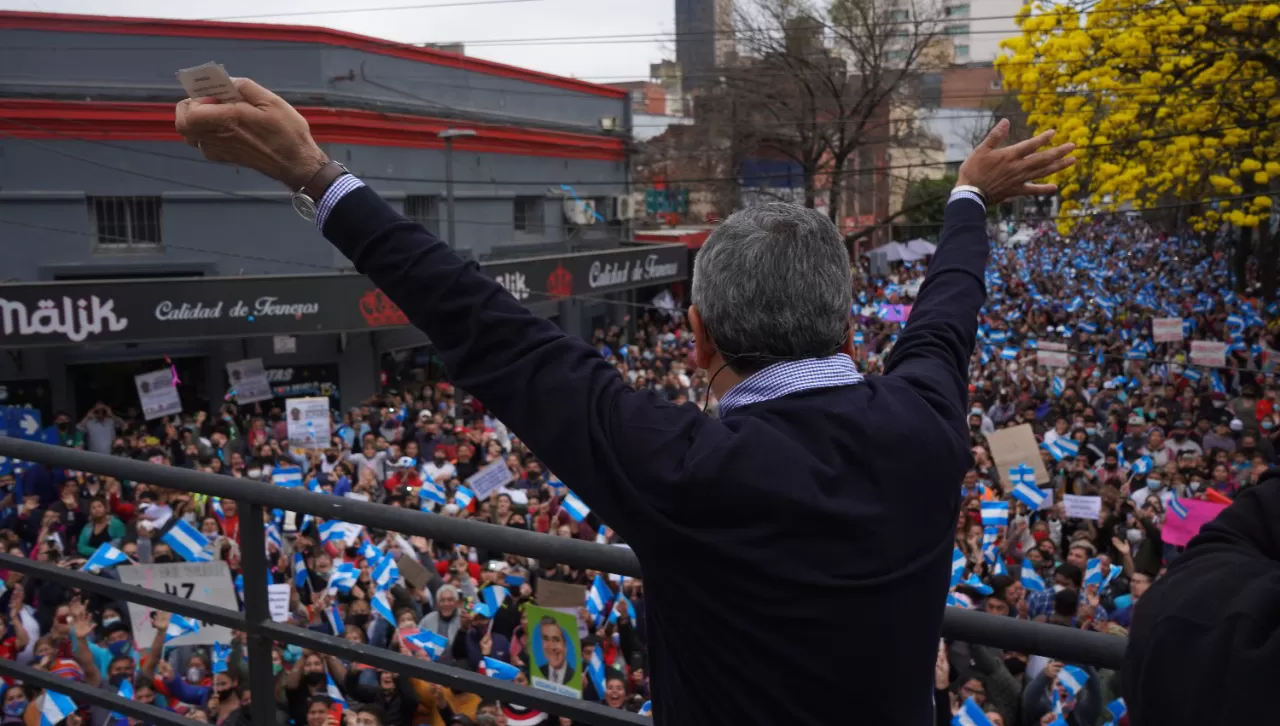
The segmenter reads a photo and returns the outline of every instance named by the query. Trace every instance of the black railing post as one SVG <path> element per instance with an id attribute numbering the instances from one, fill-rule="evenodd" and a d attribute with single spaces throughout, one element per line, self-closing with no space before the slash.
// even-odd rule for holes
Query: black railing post
<path id="1" fill-rule="evenodd" d="M 260 626 L 271 622 L 269 603 L 268 580 L 269 565 L 266 554 L 264 508 L 261 504 L 237 499 L 241 522 L 240 535 L 244 606 L 246 622 L 246 640 L 249 670 L 248 678 L 252 698 L 250 710 L 254 723 L 274 726 L 276 719 L 275 676 L 273 672 L 272 643 L 262 632 Z"/>

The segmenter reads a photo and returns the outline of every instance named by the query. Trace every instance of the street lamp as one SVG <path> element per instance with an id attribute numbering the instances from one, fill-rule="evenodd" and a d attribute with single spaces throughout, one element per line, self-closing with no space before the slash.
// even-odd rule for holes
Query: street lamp
<path id="1" fill-rule="evenodd" d="M 453 151 L 452 140 L 461 137 L 472 137 L 478 135 L 475 130 L 451 128 L 438 132 L 437 137 L 445 142 L 445 173 L 448 222 L 448 243 L 456 247 L 456 235 L 455 201 L 453 185 Z"/>

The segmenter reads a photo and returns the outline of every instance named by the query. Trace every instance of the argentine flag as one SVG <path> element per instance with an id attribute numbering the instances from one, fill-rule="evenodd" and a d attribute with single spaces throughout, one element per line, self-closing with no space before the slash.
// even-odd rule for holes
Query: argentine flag
<path id="1" fill-rule="evenodd" d="M 963 574 L 966 564 L 966 559 L 964 553 L 957 547 L 953 547 L 953 556 L 951 564 L 951 581 L 950 586 L 954 587 L 963 580 Z"/>
<path id="2" fill-rule="evenodd" d="M 293 563 L 294 571 L 294 582 L 296 589 L 301 590 L 304 588 L 309 580 L 309 572 L 306 566 L 305 556 L 299 551 L 294 553 Z"/>
<path id="3" fill-rule="evenodd" d="M 396 619 L 388 599 L 386 592 L 378 591 L 371 602 L 371 606 L 374 612 L 390 624 L 396 624 Z"/>
<path id="4" fill-rule="evenodd" d="M 161 539 L 172 548 L 174 552 L 188 562 L 209 562 L 213 560 L 211 543 L 203 534 L 192 525 L 181 519 L 176 519 L 174 525 Z"/>
<path id="5" fill-rule="evenodd" d="M 1057 680 L 1059 684 L 1068 692 L 1068 698 L 1074 698 L 1077 693 L 1081 690 L 1089 678 L 1088 673 L 1081 668 L 1070 665 L 1066 665 L 1060 670 Z"/>
<path id="6" fill-rule="evenodd" d="M 448 639 L 444 636 L 431 631 L 420 631 L 405 638 L 409 643 L 421 649 L 428 654 L 432 661 L 436 661 L 442 656 L 449 644 Z"/>
<path id="7" fill-rule="evenodd" d="M 359 525 L 350 524 L 336 520 L 329 520 L 320 525 L 318 529 L 322 543 L 341 542 L 348 544 L 353 543 L 359 536 L 363 528 Z"/>
<path id="8" fill-rule="evenodd" d="M 637 712 L 637 715 L 643 716 L 647 716 L 651 715 L 652 711 L 652 701 L 646 701 Z"/>
<path id="9" fill-rule="evenodd" d="M 593 649 L 592 655 L 588 662 L 587 669 L 587 673 L 598 697 L 603 698 L 605 691 L 605 675 L 603 663 L 598 649 Z"/>
<path id="10" fill-rule="evenodd" d="M 519 668 L 491 657 L 485 656 L 482 660 L 480 671 L 483 675 L 506 681 L 514 681 L 520 672 Z"/>
<path id="11" fill-rule="evenodd" d="M 170 622 L 165 634 L 165 642 L 189 634 L 199 632 L 201 625 L 198 621 L 190 620 L 177 614 L 170 615 Z"/>
<path id="12" fill-rule="evenodd" d="M 283 539 L 281 533 L 274 523 L 267 523 L 265 531 L 265 543 L 269 553 L 271 544 L 275 546 L 278 552 L 283 550 Z"/>
<path id="13" fill-rule="evenodd" d="M 500 609 L 502 604 L 509 595 L 509 591 L 505 587 L 498 585 L 492 585 L 483 589 L 481 593 L 484 603 L 489 606 L 490 610 L 496 614 Z"/>
<path id="14" fill-rule="evenodd" d="M 970 697 L 964 703 L 952 720 L 952 726 L 992 726 L 992 722 L 988 719 L 980 706 Z"/>
<path id="15" fill-rule="evenodd" d="M 389 589 L 400 581 L 401 575 L 394 558 L 389 552 L 380 559 L 372 574 L 376 589 L 379 591 L 384 591 Z"/>
<path id="16" fill-rule="evenodd" d="M 230 646 L 215 642 L 212 647 L 212 671 L 214 674 L 227 672 L 228 668 L 228 661 L 230 650 Z"/>
<path id="17" fill-rule="evenodd" d="M 587 592 L 586 605 L 589 612 L 597 622 L 608 612 L 613 598 L 612 592 L 601 576 L 597 573 L 590 589 Z"/>
<path id="18" fill-rule="evenodd" d="M 1111 716 L 1112 720 L 1117 722 L 1127 714 L 1127 707 L 1123 698 L 1119 698 L 1107 704 L 1106 707 Z"/>
<path id="19" fill-rule="evenodd" d="M 432 480 L 426 479 L 419 491 L 420 505 L 420 509 L 429 509 L 427 502 L 433 502 L 439 505 L 444 505 L 448 502 L 444 488 Z"/>
<path id="20" fill-rule="evenodd" d="M 953 593 L 948 593 L 946 605 L 950 607 L 956 607 L 964 609 L 972 609 L 972 602 L 968 596 L 962 593 Z"/>
<path id="21" fill-rule="evenodd" d="M 339 591 L 344 594 L 349 593 L 356 583 L 359 577 L 359 573 L 353 565 L 349 563 L 343 563 L 335 567 L 329 578 L 328 587 L 331 591 Z"/>
<path id="22" fill-rule="evenodd" d="M 1150 456 L 1145 455 L 1134 462 L 1132 470 L 1135 475 L 1144 475 L 1148 473 L 1152 470 L 1154 463 Z"/>
<path id="23" fill-rule="evenodd" d="M 1186 519 L 1188 515 L 1188 512 L 1185 506 L 1175 493 L 1169 503 L 1169 511 L 1182 519 Z"/>
<path id="24" fill-rule="evenodd" d="M 1021 570 L 1021 583 L 1026 590 L 1033 592 L 1043 592 L 1046 586 L 1044 580 L 1036 571 L 1033 565 L 1029 559 L 1024 558 Z"/>
<path id="25" fill-rule="evenodd" d="M 382 551 L 369 540 L 365 538 L 362 543 L 359 550 L 360 555 L 371 565 L 378 562 L 382 556 Z"/>
<path id="26" fill-rule="evenodd" d="M 984 597 L 991 595 L 994 589 L 981 580 L 975 572 L 962 584 L 974 590 L 980 595 Z"/>
<path id="27" fill-rule="evenodd" d="M 302 472 L 300 468 L 296 467 L 283 467 L 273 471 L 272 476 L 272 482 L 276 485 L 288 488 L 293 488 L 301 486 L 302 482 Z"/>
<path id="28" fill-rule="evenodd" d="M 132 682 L 129 678 L 125 678 L 121 682 L 116 695 L 124 699 L 132 701 L 135 697 L 135 692 Z M 126 718 L 124 715 L 112 712 L 111 716 L 115 719 L 122 719 Z"/>
<path id="29" fill-rule="evenodd" d="M 579 498 L 571 492 L 567 492 L 562 499 L 561 505 L 568 513 L 574 521 L 579 522 L 583 521 L 590 512 L 590 508 Z"/>
<path id="30" fill-rule="evenodd" d="M 1008 502 L 1001 501 L 999 502 L 981 502 L 981 511 L 982 523 L 984 526 L 1007 526 L 1009 518 L 1009 506 Z"/>
<path id="31" fill-rule="evenodd" d="M 128 561 L 128 557 L 119 549 L 109 543 L 103 543 L 82 567 L 82 571 L 98 574 L 103 569 L 116 566 Z"/>
<path id="32" fill-rule="evenodd" d="M 1047 497 L 1046 492 L 1034 484 L 1034 475 L 1030 484 L 1025 481 L 1017 481 L 1011 495 L 1016 499 L 1025 503 L 1032 512 L 1037 511 Z"/>
<path id="33" fill-rule="evenodd" d="M 475 496 L 474 492 L 468 487 L 464 485 L 459 485 L 454 494 L 454 503 L 461 509 L 470 510 L 474 504 Z"/>
<path id="34" fill-rule="evenodd" d="M 77 710 L 77 706 L 69 697 L 50 690 L 46 690 L 40 700 L 39 709 L 41 726 L 55 726 L 63 721 Z"/>
<path id="35" fill-rule="evenodd" d="M 345 705 L 346 703 L 344 695 L 332 678 L 326 669 L 326 691 L 328 696 L 333 702 Z"/>

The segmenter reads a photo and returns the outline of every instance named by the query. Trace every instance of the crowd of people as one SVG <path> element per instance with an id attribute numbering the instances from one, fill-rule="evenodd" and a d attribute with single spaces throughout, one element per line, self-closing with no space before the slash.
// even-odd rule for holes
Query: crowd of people
<path id="1" fill-rule="evenodd" d="M 1236 293 L 1223 254 L 1208 241 L 1158 233 L 1136 221 L 1109 219 L 1065 238 L 1045 229 L 1032 243 L 994 247 L 971 373 L 970 423 L 974 465 L 963 480 L 949 605 L 1067 627 L 1123 634 L 1143 593 L 1179 553 L 1161 532 L 1187 501 L 1224 502 L 1255 483 L 1280 444 L 1280 412 L 1270 358 L 1279 324 L 1250 281 Z M 621 544 L 512 433 L 466 393 L 412 371 L 366 405 L 335 413 L 335 433 L 324 450 L 291 449 L 280 400 L 148 421 L 96 404 L 81 421 L 58 412 L 47 435 L 61 444 L 153 462 L 587 541 Z M 290 585 L 289 621 L 295 625 L 526 684 L 530 683 L 530 625 L 523 611 L 546 581 L 592 587 L 601 574 L 616 607 L 580 609 L 583 699 L 644 714 L 648 712 L 644 582 L 462 544 L 329 524 L 313 517 L 271 511 L 266 523 L 272 583 Z M 0 599 L 0 656 L 210 723 L 248 726 L 250 696 L 242 637 L 204 646 L 167 644 L 199 627 L 180 617 L 156 613 L 152 643 L 134 638 L 136 619 L 125 604 L 7 570 Z M 118 578 L 120 568 L 205 559 L 225 561 L 233 578 L 240 574 L 242 521 L 235 502 L 29 462 L 0 478 L 0 537 L 8 554 Z M 572 724 L 573 720 L 282 644 L 272 651 L 279 726 L 445 726 L 455 724 Z M 939 724 L 981 718 L 999 726 L 1124 724 L 1117 672 L 974 644 L 942 641 L 939 646 L 934 697 Z M 596 334 L 593 343 L 633 387 L 716 414 L 705 376 L 689 359 L 692 337 L 679 312 L 643 310 Z M 906 305 L 926 266 L 901 264 L 886 278 L 855 270 L 855 343 L 860 369 L 879 371 L 903 324 L 884 321 L 882 305 Z M 135 726 L 137 720 L 59 699 L 28 684 L 7 682 L 1 724 L 82 725 Z M 1001 430 L 1029 424 L 1049 480 L 1029 482 L 1022 471 L 1000 469 L 989 440 Z M 1211 370 L 1189 365 L 1187 343 L 1153 343 L 1152 318 L 1181 317 L 1187 338 L 1229 342 L 1229 367 Z M 499 461 L 510 471 L 510 481 L 482 500 L 465 484 L 476 472 Z M 1056 368 L 1036 364 L 1039 342 L 1065 342 L 1070 364 Z M 1067 516 L 1067 495 L 1100 497 L 1096 518 Z M 193 553 L 186 533 L 195 531 L 204 547 Z"/>

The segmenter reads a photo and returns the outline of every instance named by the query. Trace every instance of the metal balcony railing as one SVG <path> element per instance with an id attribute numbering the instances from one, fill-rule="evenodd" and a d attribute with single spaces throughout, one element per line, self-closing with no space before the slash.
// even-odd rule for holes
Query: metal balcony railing
<path id="1" fill-rule="evenodd" d="M 650 719 L 595 703 L 554 694 L 273 621 L 268 608 L 266 544 L 264 526 L 243 526 L 240 545 L 245 613 L 89 574 L 0 553 L 0 566 L 36 578 L 245 632 L 254 723 L 275 724 L 274 698 L 275 677 L 272 671 L 272 644 L 279 641 L 485 697 L 518 704 L 600 726 L 652 723 Z M 400 533 L 460 543 L 632 577 L 642 577 L 639 563 L 631 550 L 305 491 L 0 436 L 0 455 L 175 489 L 235 500 L 245 523 L 262 522 L 267 509 L 282 509 Z M 948 638 L 1051 657 L 1070 662 L 1113 668 L 1120 666 L 1126 643 L 1124 638 L 947 607 L 942 634 Z M 0 661 L 0 674 L 57 691 L 83 703 L 100 706 L 156 726 L 189 726 L 189 720 L 160 708 L 124 699 L 107 690 L 95 688 L 8 661 Z"/>

